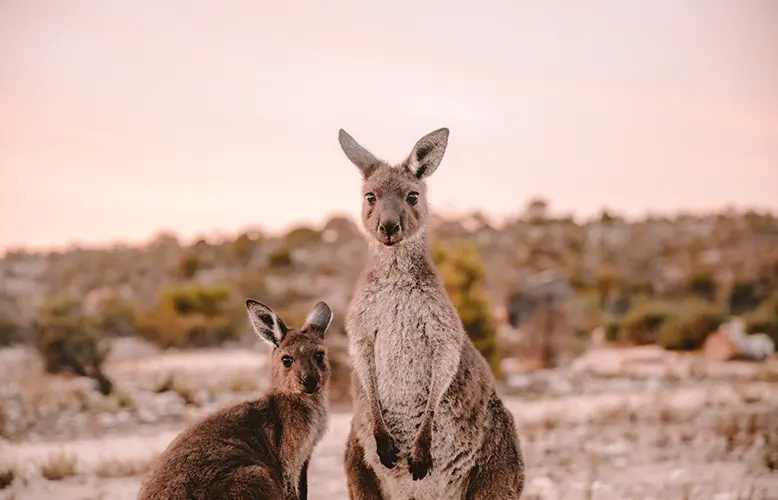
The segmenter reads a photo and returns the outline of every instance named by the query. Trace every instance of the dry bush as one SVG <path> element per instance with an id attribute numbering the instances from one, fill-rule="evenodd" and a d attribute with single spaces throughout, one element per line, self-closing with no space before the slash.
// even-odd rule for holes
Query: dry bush
<path id="1" fill-rule="evenodd" d="M 16 472 L 14 468 L 10 466 L 5 466 L 0 469 L 0 490 L 4 489 L 12 484 L 16 476 Z"/>
<path id="2" fill-rule="evenodd" d="M 54 454 L 50 455 L 45 462 L 41 464 L 40 469 L 42 476 L 49 480 L 59 480 L 73 476 L 77 473 L 77 456 L 63 452 Z"/>
<path id="3" fill-rule="evenodd" d="M 95 473 L 98 477 L 105 478 L 118 478 L 138 476 L 145 474 L 150 469 L 157 457 L 150 457 L 145 459 L 108 459 L 100 463 L 95 469 Z"/>

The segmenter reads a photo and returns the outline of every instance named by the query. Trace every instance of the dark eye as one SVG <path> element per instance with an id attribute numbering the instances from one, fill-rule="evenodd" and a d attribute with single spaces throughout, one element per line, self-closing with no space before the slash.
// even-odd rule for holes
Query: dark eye
<path id="1" fill-rule="evenodd" d="M 282 357 L 282 362 L 285 367 L 288 368 L 291 366 L 293 361 L 291 357 L 287 355 L 286 355 Z"/>
<path id="2" fill-rule="evenodd" d="M 415 192 L 412 192 L 408 194 L 407 198 L 407 202 L 411 205 L 416 205 L 418 202 L 418 198 L 419 194 Z"/>
<path id="3" fill-rule="evenodd" d="M 373 205 L 376 201 L 376 198 L 374 194 L 372 193 L 367 193 L 365 196 L 365 198 L 367 202 L 369 205 Z"/>
<path id="4" fill-rule="evenodd" d="M 324 359 L 324 353 L 322 352 L 318 352 L 315 354 L 315 358 L 318 363 L 322 363 Z"/>

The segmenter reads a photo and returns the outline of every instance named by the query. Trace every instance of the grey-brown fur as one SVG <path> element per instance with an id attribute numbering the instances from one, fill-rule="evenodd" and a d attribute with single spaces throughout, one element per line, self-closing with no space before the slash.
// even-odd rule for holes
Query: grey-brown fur
<path id="1" fill-rule="evenodd" d="M 428 205 L 424 179 L 438 168 L 448 142 L 448 129 L 438 129 L 419 140 L 404 163 L 392 167 L 372 155 L 341 129 L 339 140 L 346 155 L 363 174 L 363 222 L 370 248 L 370 259 L 356 287 L 346 318 L 350 354 L 355 367 L 351 385 L 356 406 L 344 460 L 351 500 L 378 499 L 418 500 L 461 499 L 519 499 L 523 486 L 523 460 L 512 416 L 495 393 L 495 383 L 487 364 L 465 332 L 432 261 L 427 242 Z"/>
<path id="2" fill-rule="evenodd" d="M 259 400 L 246 402 L 218 411 L 182 432 L 165 450 L 144 481 L 138 498 L 143 500 L 208 499 L 305 500 L 307 496 L 307 467 L 312 451 L 326 430 L 328 419 L 328 383 L 330 367 L 323 338 L 333 317 L 329 306 L 323 302 L 317 302 L 300 329 L 289 329 L 267 306 L 249 299 L 246 305 L 251 322 L 258 335 L 273 346 L 271 361 L 271 388 L 268 394 Z"/>

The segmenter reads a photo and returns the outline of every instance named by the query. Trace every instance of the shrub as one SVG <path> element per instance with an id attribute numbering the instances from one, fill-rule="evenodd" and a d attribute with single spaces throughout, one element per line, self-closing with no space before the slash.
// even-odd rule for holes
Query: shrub
<path id="1" fill-rule="evenodd" d="M 300 226 L 293 229 L 285 235 L 284 240 L 289 247 L 304 246 L 314 244 L 321 242 L 322 238 L 321 232 L 306 226 Z"/>
<path id="2" fill-rule="evenodd" d="M 689 283 L 689 292 L 693 295 L 705 300 L 711 301 L 715 300 L 716 296 L 717 284 L 715 278 L 709 274 L 696 274 L 691 279 Z"/>
<path id="3" fill-rule="evenodd" d="M 154 309 L 137 317 L 138 331 L 140 336 L 163 347 L 183 347 L 187 346 L 200 347 L 220 344 L 237 337 L 238 330 L 236 326 L 235 316 L 230 306 L 230 294 L 228 290 L 216 287 L 210 288 L 196 285 L 186 287 L 172 288 L 163 293 L 160 301 Z"/>
<path id="4" fill-rule="evenodd" d="M 722 310 L 710 303 L 693 301 L 685 304 L 679 305 L 677 313 L 662 324 L 659 333 L 658 343 L 666 349 L 683 350 L 693 350 L 701 348 L 708 335 L 717 329 L 725 321 L 726 317 Z"/>
<path id="5" fill-rule="evenodd" d="M 271 268 L 275 268 L 288 267 L 292 265 L 292 261 L 291 256 L 289 249 L 285 248 L 280 248 L 270 253 L 268 260 L 268 263 Z"/>
<path id="6" fill-rule="evenodd" d="M 12 484 L 16 476 L 16 472 L 14 468 L 9 466 L 5 466 L 0 469 L 0 490 L 4 489 Z"/>
<path id="7" fill-rule="evenodd" d="M 41 473 L 47 480 L 60 480 L 75 475 L 77 472 L 76 467 L 77 463 L 77 459 L 75 455 L 63 453 L 58 453 L 50 456 L 48 458 L 40 467 Z"/>
<path id="8" fill-rule="evenodd" d="M 20 334 L 20 330 L 19 325 L 7 318 L 0 317 L 0 347 L 7 346 L 19 340 Z"/>
<path id="9" fill-rule="evenodd" d="M 182 256 L 179 263 L 179 273 L 182 278 L 188 279 L 193 278 L 201 267 L 201 262 L 197 255 L 191 253 L 187 253 Z"/>
<path id="10" fill-rule="evenodd" d="M 648 344 L 656 342 L 659 330 L 664 322 L 668 320 L 672 315 L 674 311 L 670 304 L 658 301 L 651 301 L 638 304 L 627 312 L 623 320 L 621 331 L 621 339 L 633 341 L 639 344 Z"/>
<path id="11" fill-rule="evenodd" d="M 755 310 L 748 313 L 743 316 L 747 333 L 764 333 L 771 337 L 777 347 L 778 345 L 778 292 L 767 299 Z"/>
<path id="12" fill-rule="evenodd" d="M 86 376 L 97 379 L 101 394 L 111 394 L 112 384 L 102 372 L 102 366 L 110 349 L 100 337 L 92 320 L 81 313 L 80 302 L 64 299 L 53 299 L 44 304 L 35 323 L 35 338 L 36 346 L 43 358 L 46 371 L 51 373 L 72 372 L 80 376 Z"/>
<path id="13" fill-rule="evenodd" d="M 608 342 L 613 342 L 621 338 L 621 324 L 618 320 L 614 319 L 610 319 L 605 322 L 604 326 L 604 330 L 605 338 Z"/>
<path id="14" fill-rule="evenodd" d="M 759 305 L 760 299 L 758 291 L 758 287 L 756 283 L 751 281 L 737 281 L 732 288 L 729 297 L 729 305 L 731 313 L 736 314 L 740 314 L 754 309 Z"/>
<path id="15" fill-rule="evenodd" d="M 467 333 L 479 351 L 487 361 L 495 376 L 500 377 L 498 348 L 495 322 L 491 314 L 489 303 L 484 290 L 485 269 L 474 246 L 461 243 L 453 246 L 437 245 L 433 247 L 433 259 L 442 276 L 447 292 L 458 312 Z"/>
<path id="16" fill-rule="evenodd" d="M 97 314 L 96 323 L 97 328 L 103 333 L 113 336 L 128 336 L 134 334 L 135 330 L 135 316 L 134 309 L 131 303 L 118 295 L 112 295 L 106 302 Z"/>

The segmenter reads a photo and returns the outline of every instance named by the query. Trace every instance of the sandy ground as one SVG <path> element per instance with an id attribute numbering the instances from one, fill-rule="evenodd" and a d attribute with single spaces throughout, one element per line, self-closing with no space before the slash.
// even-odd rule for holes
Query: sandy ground
<path id="1" fill-rule="evenodd" d="M 581 386 L 582 372 L 558 375 L 555 389 L 546 387 L 541 393 L 523 391 L 503 397 L 516 419 L 527 464 L 524 499 L 715 499 L 778 499 L 778 472 L 767 467 L 769 451 L 778 452 L 778 381 L 740 375 L 731 380 L 724 377 L 684 381 L 672 378 L 602 375 Z M 102 472 L 108 462 L 148 464 L 189 422 L 230 401 L 216 398 L 200 405 L 191 404 L 175 419 L 139 420 L 89 431 L 76 419 L 55 422 L 64 430 L 54 432 L 32 425 L 0 443 L 0 462 L 14 466 L 16 478 L 11 485 L 0 491 L 0 499 L 132 499 L 137 495 L 142 473 Z M 153 399 L 143 393 L 145 385 L 172 371 L 191 378 L 213 379 L 216 373 L 263 373 L 264 354 L 251 352 L 203 352 L 146 354 L 134 359 L 116 359 L 110 368 L 112 374 L 120 375 L 137 400 Z M 351 413 L 333 412 L 328 433 L 316 449 L 309 468 L 310 499 L 347 499 L 342 459 Z M 58 480 L 48 480 L 41 476 L 41 465 L 62 454 L 75 457 L 74 475 Z M 18 386 L 20 370 L 8 369 L 12 357 L 29 368 L 31 363 L 20 353 L 0 355 L 5 395 Z M 264 390 L 257 386 L 252 393 L 235 395 L 231 401 L 244 399 Z M 102 404 L 87 410 L 96 413 Z M 601 368 L 608 363 L 593 363 Z"/>

